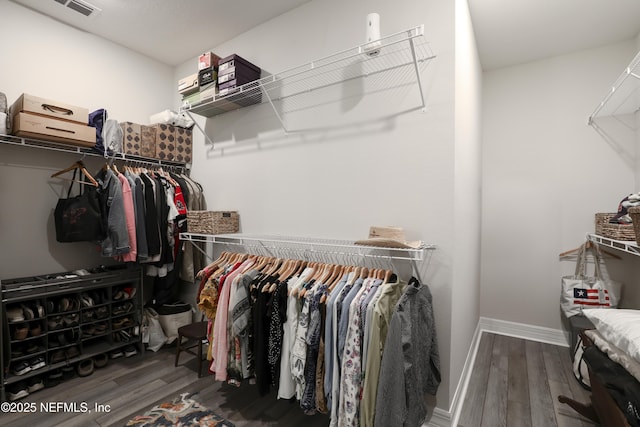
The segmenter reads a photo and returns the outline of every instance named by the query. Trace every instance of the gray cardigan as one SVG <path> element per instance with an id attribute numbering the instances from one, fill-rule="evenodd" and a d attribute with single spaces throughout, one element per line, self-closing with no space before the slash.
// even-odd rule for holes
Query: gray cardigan
<path id="1" fill-rule="evenodd" d="M 426 393 L 435 395 L 441 380 L 439 355 L 434 318 L 431 293 L 427 285 L 421 284 L 413 277 L 397 305 L 391 320 L 383 353 L 377 394 L 375 422 L 375 426 L 394 426 L 417 427 L 423 424 L 427 415 L 427 409 L 425 398 Z"/>

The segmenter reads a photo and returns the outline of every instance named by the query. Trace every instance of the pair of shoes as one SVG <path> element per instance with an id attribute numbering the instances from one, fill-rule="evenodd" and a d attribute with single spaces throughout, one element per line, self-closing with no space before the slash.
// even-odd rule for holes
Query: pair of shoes
<path id="1" fill-rule="evenodd" d="M 137 350 L 136 350 L 135 346 L 132 345 L 130 346 L 125 347 L 124 352 L 125 357 L 131 357 L 137 354 Z"/>
<path id="2" fill-rule="evenodd" d="M 31 367 L 29 363 L 25 361 L 21 361 L 19 362 L 18 362 L 12 367 L 11 372 L 14 374 L 19 376 L 28 373 L 31 369 Z"/>
<path id="3" fill-rule="evenodd" d="M 108 363 L 108 356 L 106 353 L 102 353 L 97 355 L 93 357 L 94 367 L 97 368 L 101 368 L 105 367 Z"/>
<path id="4" fill-rule="evenodd" d="M 51 354 L 50 359 L 50 364 L 54 364 L 62 362 L 66 360 L 66 355 L 64 350 L 56 350 Z"/>
<path id="5" fill-rule="evenodd" d="M 43 367 L 47 365 L 43 356 L 38 356 L 29 361 L 30 366 L 30 370 L 35 370 Z"/>
<path id="6" fill-rule="evenodd" d="M 30 308 L 23 304 L 21 304 L 21 308 L 23 312 L 25 320 L 32 320 L 35 318 L 34 311 Z"/>
<path id="7" fill-rule="evenodd" d="M 41 335 L 42 334 L 42 330 L 40 322 L 35 322 L 30 325 L 29 331 L 29 335 L 33 337 L 36 337 Z"/>
<path id="8" fill-rule="evenodd" d="M 44 383 L 43 379 L 39 376 L 30 377 L 27 381 L 28 392 L 31 393 L 35 392 L 44 388 Z"/>
<path id="9" fill-rule="evenodd" d="M 95 304 L 94 300 L 88 294 L 84 293 L 80 295 L 80 302 L 83 308 L 84 307 L 93 307 Z"/>
<path id="10" fill-rule="evenodd" d="M 135 287 L 126 287 L 122 290 L 125 294 L 124 298 L 127 299 L 131 299 L 135 296 L 136 292 L 137 291 Z"/>
<path id="11" fill-rule="evenodd" d="M 23 311 L 21 307 L 17 306 L 8 306 L 6 309 L 7 318 L 9 322 L 21 322 L 25 320 L 24 312 Z"/>
<path id="12" fill-rule="evenodd" d="M 104 306 L 100 307 L 95 310 L 95 318 L 98 319 L 104 319 L 108 317 L 109 317 L 109 311 L 108 307 Z"/>
<path id="13" fill-rule="evenodd" d="M 71 314 L 65 315 L 61 318 L 63 322 L 66 327 L 70 327 L 77 326 L 79 323 L 79 316 L 76 312 Z"/>
<path id="14" fill-rule="evenodd" d="M 52 331 L 63 328 L 64 325 L 62 316 L 57 315 L 59 316 L 48 317 L 50 318 L 47 320 L 48 330 Z"/>
<path id="15" fill-rule="evenodd" d="M 56 386 L 61 383 L 63 379 L 63 375 L 61 370 L 60 369 L 56 369 L 48 374 L 44 381 L 44 385 L 47 389 L 48 388 Z"/>
<path id="16" fill-rule="evenodd" d="M 17 340 L 23 340 L 28 336 L 29 330 L 29 325 L 26 323 L 21 323 L 19 324 L 14 326 L 12 335 L 12 339 Z"/>
<path id="17" fill-rule="evenodd" d="M 20 381 L 19 383 L 13 384 L 7 388 L 9 400 L 14 401 L 25 397 L 29 395 L 27 383 L 24 381 Z"/>
<path id="18" fill-rule="evenodd" d="M 110 358 L 112 359 L 116 359 L 124 356 L 124 354 L 122 350 L 118 349 L 119 350 L 115 350 L 110 353 Z"/>
<path id="19" fill-rule="evenodd" d="M 126 302 L 126 303 L 118 305 L 113 308 L 113 315 L 115 316 L 125 314 L 130 312 L 134 310 L 134 304 L 129 301 Z"/>
<path id="20" fill-rule="evenodd" d="M 80 355 L 80 352 L 77 346 L 73 346 L 67 349 L 66 348 L 65 354 L 68 359 L 70 359 L 76 357 Z"/>
<path id="21" fill-rule="evenodd" d="M 76 365 L 76 370 L 78 374 L 78 376 L 83 377 L 84 377 L 88 376 L 92 374 L 94 370 L 94 364 L 93 359 L 89 358 L 81 361 Z"/>
<path id="22" fill-rule="evenodd" d="M 39 352 L 44 351 L 44 347 L 38 344 L 40 341 L 33 342 L 33 340 L 31 343 L 30 341 L 24 350 L 25 355 L 26 354 L 33 354 Z"/>

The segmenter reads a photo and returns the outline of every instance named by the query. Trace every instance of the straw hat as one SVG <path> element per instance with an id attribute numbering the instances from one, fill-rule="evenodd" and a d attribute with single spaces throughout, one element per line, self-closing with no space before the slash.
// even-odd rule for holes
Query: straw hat
<path id="1" fill-rule="evenodd" d="M 368 239 L 360 240 L 356 241 L 355 244 L 369 246 L 393 248 L 416 249 L 422 247 L 422 241 L 407 241 L 405 236 L 404 231 L 401 227 L 385 226 L 371 226 Z"/>

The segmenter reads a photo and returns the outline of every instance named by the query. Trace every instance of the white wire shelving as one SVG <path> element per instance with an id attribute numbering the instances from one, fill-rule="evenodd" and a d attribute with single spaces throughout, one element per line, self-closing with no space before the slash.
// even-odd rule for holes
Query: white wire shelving
<path id="1" fill-rule="evenodd" d="M 376 54 L 372 54 L 371 44 L 363 44 L 279 73 L 269 75 L 227 91 L 223 91 L 205 99 L 200 99 L 197 103 L 183 105 L 181 111 L 206 117 L 211 117 L 254 104 L 269 103 L 285 132 L 289 130 L 283 118 L 283 114 L 308 108 L 321 103 L 328 102 L 326 96 L 320 95 L 320 91 L 346 82 L 363 79 L 373 83 L 370 91 L 379 91 L 385 88 L 403 85 L 415 84 L 419 87 L 421 109 L 426 109 L 420 71 L 435 57 L 428 42 L 424 41 L 424 26 L 420 25 L 382 38 L 376 42 Z M 273 103 L 278 102 L 278 107 Z"/>
<path id="2" fill-rule="evenodd" d="M 206 243 L 217 244 L 233 248 L 242 247 L 242 250 L 250 253 L 273 256 L 284 258 L 295 258 L 318 261 L 324 261 L 336 259 L 348 259 L 353 260 L 370 258 L 393 261 L 394 260 L 423 261 L 428 250 L 435 249 L 435 245 L 423 244 L 418 248 L 395 248 L 358 245 L 354 241 L 285 236 L 275 236 L 240 234 L 204 234 L 188 233 L 180 233 L 180 239 L 196 243 Z"/>
<path id="3" fill-rule="evenodd" d="M 597 126 L 597 119 L 608 117 L 615 117 L 631 126 L 636 127 L 633 117 L 640 109 L 640 51 L 616 80 L 601 101 L 594 110 L 588 119 L 588 125 Z"/>
<path id="4" fill-rule="evenodd" d="M 607 247 L 615 249 L 638 256 L 640 256 L 640 248 L 635 241 L 626 241 L 616 240 L 605 237 L 595 234 L 588 234 L 587 237 L 590 241 Z"/>
<path id="5" fill-rule="evenodd" d="M 80 154 L 84 156 L 88 156 L 99 157 L 130 162 L 140 164 L 155 166 L 167 166 L 176 167 L 184 169 L 188 169 L 190 165 L 183 163 L 170 161 L 141 156 L 137 156 L 124 153 L 116 153 L 110 156 L 106 157 L 101 153 L 96 152 L 92 148 L 72 145 L 44 140 L 32 139 L 0 134 L 0 145 L 4 144 L 45 150 L 62 152 L 76 154 Z"/>

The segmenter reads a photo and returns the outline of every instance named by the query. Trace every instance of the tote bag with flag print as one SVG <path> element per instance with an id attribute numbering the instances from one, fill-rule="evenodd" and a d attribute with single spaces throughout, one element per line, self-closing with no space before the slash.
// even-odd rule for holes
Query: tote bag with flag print
<path id="1" fill-rule="evenodd" d="M 610 279 L 598 245 L 592 243 L 588 250 L 586 242 L 579 248 L 575 274 L 571 276 L 563 276 L 562 281 L 561 308 L 567 317 L 582 313 L 582 308 L 616 308 L 619 302 L 622 284 Z M 594 276 L 588 276 L 586 270 L 587 256 L 590 252 L 594 259 Z"/>

